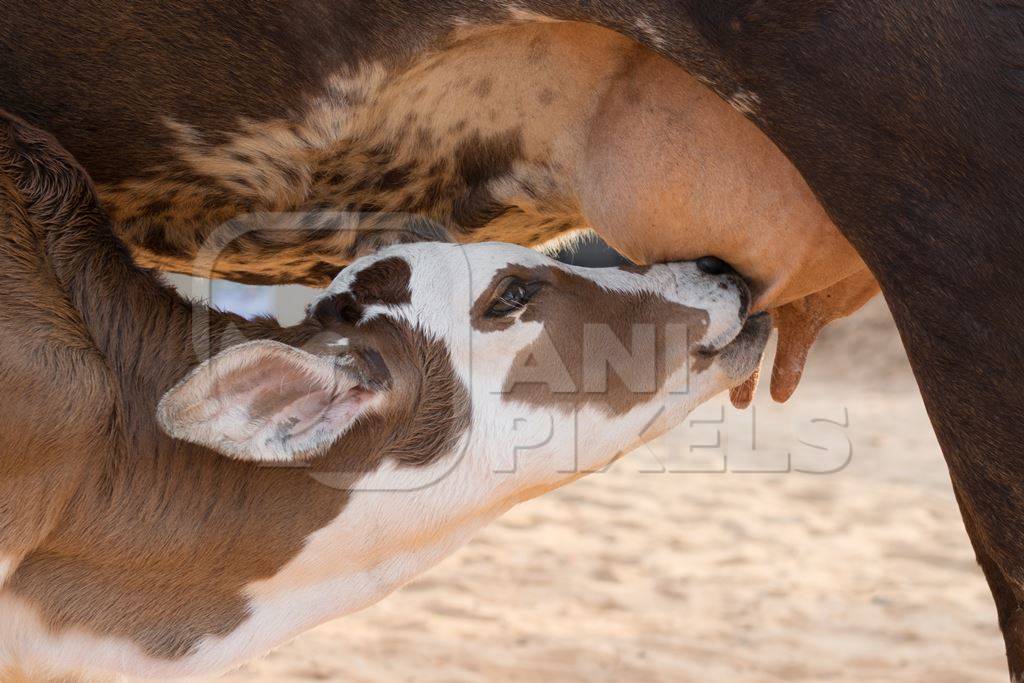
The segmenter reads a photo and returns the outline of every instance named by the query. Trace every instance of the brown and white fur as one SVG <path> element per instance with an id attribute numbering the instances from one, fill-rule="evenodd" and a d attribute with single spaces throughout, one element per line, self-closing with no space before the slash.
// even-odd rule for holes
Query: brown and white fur
<path id="1" fill-rule="evenodd" d="M 771 324 L 764 315 L 747 318 L 749 292 L 735 275 L 707 275 L 691 263 L 596 271 L 565 266 L 529 249 L 504 244 L 391 246 L 346 268 L 295 328 L 245 320 L 188 303 L 132 262 L 114 235 L 84 172 L 45 134 L 5 115 L 0 122 L 0 367 L 0 421 L 0 678 L 123 675 L 158 678 L 207 674 L 234 666 L 322 622 L 370 605 L 453 551 L 476 530 L 510 507 L 596 469 L 676 423 L 700 402 L 741 382 L 758 362 Z"/>

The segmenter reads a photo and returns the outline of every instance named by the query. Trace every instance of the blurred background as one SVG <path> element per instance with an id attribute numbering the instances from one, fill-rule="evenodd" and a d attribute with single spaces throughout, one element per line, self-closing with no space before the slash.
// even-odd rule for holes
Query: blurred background
<path id="1" fill-rule="evenodd" d="M 775 405 L 764 388 L 749 411 L 735 411 L 724 396 L 701 407 L 683 425 L 600 473 L 516 508 L 433 571 L 368 610 L 320 627 L 226 677 L 228 681 L 468 682 L 522 681 L 713 682 L 821 681 L 962 683 L 1005 679 L 1005 665 L 992 602 L 962 526 L 943 461 L 890 315 L 880 298 L 858 314 L 831 327 L 812 351 L 804 382 L 787 406 Z M 246 314 L 271 313 L 294 323 L 315 291 L 300 287 L 254 288 L 218 282 L 211 287 L 214 304 Z M 583 266 L 609 265 L 617 256 L 594 239 L 560 257 Z M 210 295 L 210 283 L 174 278 L 188 296 Z"/>

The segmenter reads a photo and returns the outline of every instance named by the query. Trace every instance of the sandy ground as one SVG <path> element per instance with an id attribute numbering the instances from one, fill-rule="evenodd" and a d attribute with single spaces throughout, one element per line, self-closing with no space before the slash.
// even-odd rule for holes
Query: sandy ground
<path id="1" fill-rule="evenodd" d="M 739 413 L 721 401 L 704 406 L 680 429 L 601 473 L 514 510 L 444 564 L 369 610 L 321 627 L 227 677 L 231 681 L 467 682 L 472 681 L 729 681 L 928 681 L 932 683 L 1006 680 L 993 609 L 954 503 L 946 470 L 888 314 L 880 302 L 831 332 L 812 356 L 809 375 L 791 404 L 779 408 L 763 391 L 752 412 Z"/>

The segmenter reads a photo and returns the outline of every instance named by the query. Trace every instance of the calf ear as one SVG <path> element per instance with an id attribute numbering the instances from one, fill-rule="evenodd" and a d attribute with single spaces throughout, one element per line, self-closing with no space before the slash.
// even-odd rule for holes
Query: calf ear
<path id="1" fill-rule="evenodd" d="M 320 454 L 351 426 L 375 395 L 373 390 L 361 386 L 346 368 L 342 359 L 314 355 L 278 342 L 264 340 L 246 343 L 227 349 L 199 366 L 161 399 L 157 413 L 159 424 L 170 436 L 207 447 L 237 459 L 261 462 L 297 462 Z"/>

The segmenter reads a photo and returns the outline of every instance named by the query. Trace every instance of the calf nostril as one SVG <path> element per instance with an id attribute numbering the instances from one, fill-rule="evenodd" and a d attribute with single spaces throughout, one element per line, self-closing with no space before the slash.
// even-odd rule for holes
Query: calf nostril
<path id="1" fill-rule="evenodd" d="M 700 271 L 708 275 L 716 276 L 719 275 L 736 274 L 736 271 L 726 262 L 716 257 L 710 256 L 700 258 L 696 261 L 696 265 Z"/>

